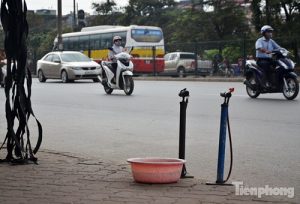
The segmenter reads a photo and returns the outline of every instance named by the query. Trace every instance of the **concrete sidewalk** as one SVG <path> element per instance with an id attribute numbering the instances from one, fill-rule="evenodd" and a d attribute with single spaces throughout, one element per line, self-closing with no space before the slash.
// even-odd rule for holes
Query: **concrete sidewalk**
<path id="1" fill-rule="evenodd" d="M 100 158 L 96 159 L 81 158 L 68 153 L 61 153 L 43 150 L 37 154 L 39 165 L 32 164 L 26 165 L 12 165 L 5 163 L 0 164 L 0 204 L 7 204 L 26 203 L 35 204 L 44 204 L 48 203 L 55 204 L 103 203 L 107 204 L 112 203 L 153 203 L 166 204 L 221 203 L 235 204 L 236 203 L 297 203 L 296 198 L 290 199 L 284 196 L 265 196 L 260 199 L 255 196 L 239 196 L 235 195 L 235 186 L 206 186 L 205 182 L 196 178 L 192 179 L 181 179 L 178 183 L 170 184 L 140 184 L 133 181 L 129 164 L 125 162 L 121 164 L 105 161 Z M 5 158 L 5 150 L 0 150 L 0 158 Z"/>

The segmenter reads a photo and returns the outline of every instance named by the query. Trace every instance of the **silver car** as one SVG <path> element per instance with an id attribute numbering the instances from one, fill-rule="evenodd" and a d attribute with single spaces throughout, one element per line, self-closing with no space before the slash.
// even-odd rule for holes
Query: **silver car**
<path id="1" fill-rule="evenodd" d="M 89 58 L 83 54 L 79 52 L 71 51 L 63 51 L 59 52 L 51 52 L 45 55 L 42 59 L 38 60 L 37 65 L 37 70 L 38 78 L 40 82 L 44 82 L 48 79 L 61 79 L 64 84 L 70 81 L 81 79 L 91 79 L 95 82 L 98 82 L 98 76 L 100 73 L 100 65 Z"/>

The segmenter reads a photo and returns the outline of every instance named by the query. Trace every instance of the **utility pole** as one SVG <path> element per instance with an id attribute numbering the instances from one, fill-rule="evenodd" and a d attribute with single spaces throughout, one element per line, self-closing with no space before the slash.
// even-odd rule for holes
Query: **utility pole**
<path id="1" fill-rule="evenodd" d="M 63 50 L 62 35 L 62 0 L 58 0 L 58 19 L 57 23 L 58 37 L 57 36 L 58 42 L 58 50 L 62 51 Z"/>
<path id="2" fill-rule="evenodd" d="M 76 6 L 75 1 L 77 0 L 73 0 L 73 32 L 77 31 L 76 30 L 76 7 L 75 4 Z"/>

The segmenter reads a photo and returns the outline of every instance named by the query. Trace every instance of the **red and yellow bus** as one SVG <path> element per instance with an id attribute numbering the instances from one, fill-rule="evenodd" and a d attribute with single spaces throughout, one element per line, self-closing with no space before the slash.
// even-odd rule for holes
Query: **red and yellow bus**
<path id="1" fill-rule="evenodd" d="M 164 53 L 165 55 L 163 33 L 161 28 L 152 26 L 142 26 L 133 25 L 129 26 L 103 26 L 87 27 L 82 29 L 81 32 L 66 33 L 62 35 L 63 45 L 63 50 L 81 51 L 86 55 L 98 62 L 102 60 L 106 60 L 108 55 L 108 47 L 112 47 L 112 42 L 113 36 L 121 36 L 123 40 L 123 47 L 126 49 L 134 48 L 131 53 L 133 57 L 134 69 L 134 73 L 150 73 L 154 72 L 158 73 L 164 71 Z M 54 44 L 57 44 L 57 39 L 55 39 Z"/>

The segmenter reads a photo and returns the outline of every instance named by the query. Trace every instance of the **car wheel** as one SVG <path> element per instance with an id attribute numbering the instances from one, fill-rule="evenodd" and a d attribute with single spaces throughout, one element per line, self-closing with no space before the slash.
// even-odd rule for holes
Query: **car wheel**
<path id="1" fill-rule="evenodd" d="M 5 78 L 3 77 L 3 79 L 0 78 L 0 85 L 3 88 L 5 83 Z M 1 71 L 1 70 L 0 70 Z M 0 77 L 1 77 L 1 76 Z"/>
<path id="2" fill-rule="evenodd" d="M 38 74 L 38 78 L 40 82 L 45 82 L 46 80 L 46 79 L 41 69 L 40 71 L 39 69 Z"/>
<path id="3" fill-rule="evenodd" d="M 63 83 L 68 83 L 69 81 L 68 75 L 66 71 L 64 71 L 66 70 L 62 71 L 61 75 L 61 79 Z"/>
<path id="4" fill-rule="evenodd" d="M 178 77 L 182 77 L 180 78 L 185 77 L 185 71 L 184 67 L 179 67 L 177 71 Z"/>
<path id="5" fill-rule="evenodd" d="M 99 82 L 101 81 L 97 78 L 95 78 L 94 80 L 93 78 L 93 82 Z"/>

